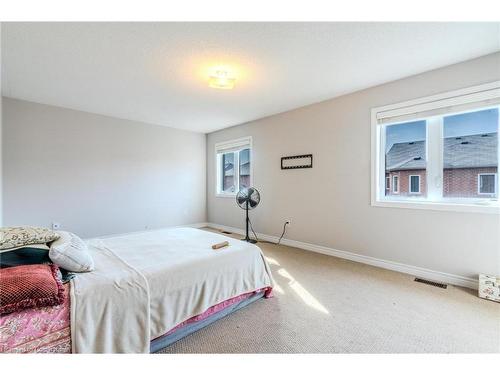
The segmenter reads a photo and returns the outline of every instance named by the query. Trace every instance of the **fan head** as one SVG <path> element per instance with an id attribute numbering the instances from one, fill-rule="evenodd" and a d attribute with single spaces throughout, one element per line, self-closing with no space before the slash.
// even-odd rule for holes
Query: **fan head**
<path id="1" fill-rule="evenodd" d="M 240 208 L 247 209 L 247 201 L 248 203 L 248 209 L 250 210 L 254 208 L 259 204 L 260 200 L 260 195 L 257 189 L 252 187 L 244 188 L 239 191 L 236 196 L 236 201 Z"/>

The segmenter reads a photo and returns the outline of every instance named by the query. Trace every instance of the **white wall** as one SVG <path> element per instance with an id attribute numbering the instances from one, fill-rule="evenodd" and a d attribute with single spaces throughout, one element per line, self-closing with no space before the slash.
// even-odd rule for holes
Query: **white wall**
<path id="1" fill-rule="evenodd" d="M 4 225 L 35 225 L 50 226 L 53 221 L 60 222 L 64 230 L 72 231 L 83 237 L 88 237 L 206 221 L 206 162 L 206 135 L 50 106 L 3 97 L 4 195 Z"/>
<path id="2" fill-rule="evenodd" d="M 256 232 L 279 236 L 284 220 L 293 220 L 286 237 L 295 240 L 466 277 L 476 277 L 479 272 L 500 274 L 500 215 L 494 215 L 376 207 L 370 206 L 370 108 L 375 107 L 483 83 L 500 79 L 500 53 L 484 57 L 404 79 L 209 134 L 207 145 L 207 201 L 209 222 L 242 228 L 244 224 L 244 215 L 232 199 L 215 197 L 215 176 L 214 143 L 246 136 L 253 136 L 254 185 L 261 191 L 261 203 L 251 214 Z M 280 171 L 280 156 L 314 153 L 314 165 L 312 169 Z"/>

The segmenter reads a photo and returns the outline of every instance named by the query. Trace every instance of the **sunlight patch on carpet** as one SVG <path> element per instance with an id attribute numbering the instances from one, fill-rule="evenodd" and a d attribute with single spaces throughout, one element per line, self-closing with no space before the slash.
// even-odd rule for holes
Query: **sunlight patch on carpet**
<path id="1" fill-rule="evenodd" d="M 278 274 L 290 280 L 288 284 L 297 295 L 302 299 L 304 303 L 313 308 L 325 314 L 329 315 L 329 311 L 313 296 L 297 281 L 283 268 L 278 270 Z"/>

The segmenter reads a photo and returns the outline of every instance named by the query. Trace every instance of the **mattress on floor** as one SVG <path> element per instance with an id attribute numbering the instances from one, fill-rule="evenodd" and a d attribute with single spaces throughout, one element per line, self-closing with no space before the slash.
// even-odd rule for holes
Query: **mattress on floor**
<path id="1" fill-rule="evenodd" d="M 190 318 L 202 313 L 211 307 L 234 297 L 260 289 L 272 287 L 272 274 L 260 248 L 252 244 L 215 233 L 192 228 L 169 228 L 151 231 L 87 240 L 88 249 L 94 260 L 95 268 L 92 272 L 81 274 L 72 281 L 71 296 L 71 321 L 72 351 L 76 353 L 149 353 L 151 341 L 169 331 Z M 212 245 L 226 240 L 230 246 L 214 251 Z"/>
<path id="2" fill-rule="evenodd" d="M 21 311 L 8 314 L 0 315 L 0 353 L 71 353 L 70 314 L 70 303 L 69 292 L 70 284 L 65 284 L 65 302 L 59 306 L 25 309 Z M 219 319 L 263 296 L 269 290 L 265 288 L 250 293 L 246 293 L 236 297 L 229 299 L 211 307 L 201 314 L 195 316 L 179 324 L 168 332 L 152 341 L 151 351 L 157 351 Z"/>

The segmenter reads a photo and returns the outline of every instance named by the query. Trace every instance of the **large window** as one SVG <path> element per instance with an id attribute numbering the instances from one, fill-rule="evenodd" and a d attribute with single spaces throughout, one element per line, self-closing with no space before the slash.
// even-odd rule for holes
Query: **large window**
<path id="1" fill-rule="evenodd" d="M 500 82 L 493 83 L 394 105 L 372 109 L 372 205 L 414 208 L 448 209 L 466 211 L 500 213 L 498 202 L 499 127 L 500 97 Z M 391 182 L 391 188 L 387 189 L 387 181 Z"/>
<path id="2" fill-rule="evenodd" d="M 234 196 L 240 189 L 251 186 L 251 172 L 252 168 L 251 161 L 251 137 L 239 139 L 232 141 L 224 142 L 216 144 L 215 148 L 216 156 L 216 194 L 219 196 Z"/>

